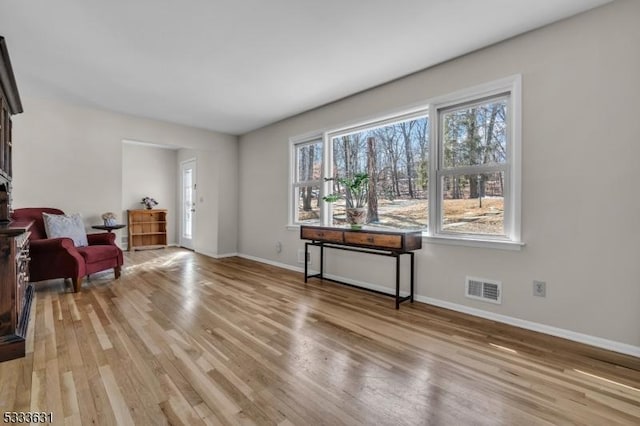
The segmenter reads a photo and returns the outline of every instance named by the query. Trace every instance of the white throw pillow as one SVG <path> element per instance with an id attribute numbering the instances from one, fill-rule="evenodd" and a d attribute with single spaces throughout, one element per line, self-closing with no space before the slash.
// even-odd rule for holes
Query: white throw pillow
<path id="1" fill-rule="evenodd" d="M 48 238 L 57 238 L 66 237 L 72 239 L 76 247 L 88 246 L 87 237 L 83 221 L 80 214 L 76 213 L 71 215 L 58 215 L 43 213 L 43 217 L 45 229 Z"/>

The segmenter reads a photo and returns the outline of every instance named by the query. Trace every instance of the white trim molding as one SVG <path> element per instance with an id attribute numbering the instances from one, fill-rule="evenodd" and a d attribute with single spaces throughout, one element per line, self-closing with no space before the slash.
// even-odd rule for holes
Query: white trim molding
<path id="1" fill-rule="evenodd" d="M 416 295 L 414 299 L 419 302 L 428 304 L 502 323 L 533 331 L 558 337 L 604 349 L 636 357 L 640 357 L 640 347 L 585 334 L 543 324 L 478 309 L 466 306 L 424 296 Z"/>
<path id="2" fill-rule="evenodd" d="M 237 257 L 238 255 L 238 253 L 222 253 L 224 254 L 219 254 L 214 256 L 214 258 L 219 259 L 233 257 Z"/>
<path id="3" fill-rule="evenodd" d="M 300 226 L 296 219 L 297 215 L 295 211 L 298 201 L 295 196 L 296 190 L 300 186 L 305 184 L 310 185 L 317 184 L 322 191 L 323 185 L 322 180 L 324 176 L 324 172 L 318 181 L 298 182 L 297 175 L 297 146 L 310 145 L 319 142 L 323 144 L 323 156 L 326 155 L 325 152 L 324 132 L 312 132 L 289 138 L 289 177 L 288 200 L 288 224 Z M 325 164 L 326 160 L 324 156 L 321 163 Z"/>
<path id="4" fill-rule="evenodd" d="M 237 254 L 239 253 L 216 254 L 207 251 L 193 250 L 196 253 L 200 254 L 216 259 L 220 259 L 230 257 L 240 256 Z"/>
<path id="5" fill-rule="evenodd" d="M 470 315 L 510 325 L 517 327 L 550 335 L 608 350 L 640 358 L 640 347 L 560 328 L 478 309 L 467 306 L 415 294 L 414 301 L 440 307 Z M 327 278 L 341 281 L 367 288 L 391 294 L 393 290 L 391 287 L 383 287 L 330 274 L 324 274 Z M 250 255 L 240 253 L 236 256 L 243 258 L 298 272 L 304 273 L 304 268 L 294 266 Z M 308 271 L 313 274 L 318 271 Z"/>
<path id="6" fill-rule="evenodd" d="M 270 260 L 245 254 L 239 253 L 237 256 L 245 259 L 267 264 L 289 270 L 293 271 L 298 272 L 304 273 L 304 268 L 302 267 L 293 266 L 288 264 Z M 308 271 L 312 273 L 318 273 L 315 271 Z"/>

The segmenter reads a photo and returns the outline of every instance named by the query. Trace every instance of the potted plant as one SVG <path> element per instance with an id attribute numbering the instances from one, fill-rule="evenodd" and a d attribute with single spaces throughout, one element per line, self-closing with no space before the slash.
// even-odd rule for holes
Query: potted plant
<path id="1" fill-rule="evenodd" d="M 142 204 L 144 205 L 146 209 L 153 209 L 154 206 L 158 205 L 158 202 L 153 198 L 147 196 L 142 198 L 141 203 Z"/>
<path id="2" fill-rule="evenodd" d="M 331 181 L 335 180 L 345 187 L 346 214 L 346 218 L 352 229 L 361 229 L 362 225 L 366 223 L 367 215 L 366 203 L 367 203 L 369 177 L 367 173 L 357 173 L 352 176 L 347 177 L 329 178 L 325 178 L 325 181 Z M 336 202 L 342 198 L 341 194 L 336 193 L 332 193 L 323 197 L 324 201 L 330 203 Z"/>

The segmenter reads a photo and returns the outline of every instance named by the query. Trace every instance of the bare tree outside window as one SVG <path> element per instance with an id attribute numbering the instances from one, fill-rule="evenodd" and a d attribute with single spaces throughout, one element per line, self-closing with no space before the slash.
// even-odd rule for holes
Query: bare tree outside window
<path id="1" fill-rule="evenodd" d="M 295 181 L 293 186 L 294 192 L 294 199 L 297 204 L 294 221 L 304 223 L 318 223 L 320 220 L 320 198 L 322 167 L 322 141 L 314 141 L 310 143 L 302 143 L 296 146 L 295 154 L 296 156 L 296 172 Z"/>
<path id="2" fill-rule="evenodd" d="M 428 224 L 428 193 L 427 189 L 429 144 L 428 117 L 424 116 L 382 126 L 374 127 L 345 135 L 333 137 L 331 141 L 333 145 L 333 168 L 334 178 L 351 176 L 355 173 L 365 173 L 369 174 L 368 220 L 370 225 L 406 229 L 426 229 Z M 344 224 L 346 219 L 344 207 L 344 202 L 333 203 L 333 223 L 337 225 Z M 343 188 L 334 180 L 333 192 L 345 192 Z"/>
<path id="3" fill-rule="evenodd" d="M 516 75 L 436 98 L 432 103 L 400 113 L 380 117 L 377 121 L 361 122 L 339 130 L 318 132 L 313 138 L 303 137 L 291 143 L 292 152 L 295 156 L 295 178 L 292 183 L 292 223 L 316 223 L 339 226 L 347 224 L 345 200 L 347 183 L 357 175 L 367 175 L 366 201 L 368 226 L 423 230 L 426 237 L 436 237 L 440 243 L 456 239 L 455 244 L 517 248 L 521 243 L 521 77 Z M 326 194 L 332 195 L 331 202 L 325 205 Z"/>
<path id="4" fill-rule="evenodd" d="M 507 158 L 507 99 L 502 97 L 477 104 L 452 108 L 441 112 L 443 154 L 441 172 L 442 176 L 441 193 L 442 204 L 441 211 L 441 229 L 449 233 L 504 235 L 504 168 Z"/>

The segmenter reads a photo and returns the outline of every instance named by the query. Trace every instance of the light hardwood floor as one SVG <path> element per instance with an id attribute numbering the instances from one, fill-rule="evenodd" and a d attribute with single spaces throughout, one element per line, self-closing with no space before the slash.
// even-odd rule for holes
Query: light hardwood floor
<path id="1" fill-rule="evenodd" d="M 313 279 L 305 286 L 301 274 L 238 258 L 216 260 L 179 249 L 128 253 L 122 279 L 114 281 L 110 272 L 94 276 L 78 294 L 69 293 L 61 280 L 37 284 L 26 358 L 0 363 L 0 411 L 53 411 L 54 424 L 175 424 L 418 425 L 640 424 L 640 360 L 418 303 L 404 305 L 396 312 L 390 298 Z"/>

